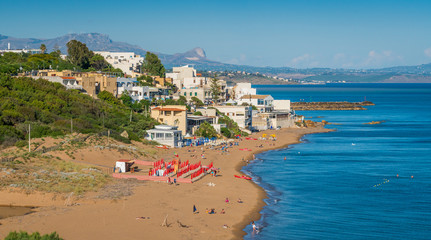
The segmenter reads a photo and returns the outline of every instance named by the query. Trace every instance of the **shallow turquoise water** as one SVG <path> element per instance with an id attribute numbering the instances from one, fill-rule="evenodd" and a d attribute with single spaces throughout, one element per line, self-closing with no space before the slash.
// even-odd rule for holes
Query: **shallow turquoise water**
<path id="1" fill-rule="evenodd" d="M 257 155 L 257 160 L 242 170 L 253 175 L 255 180 L 265 188 L 269 195 L 268 206 L 262 211 L 263 217 L 258 223 L 261 229 L 260 234 L 251 234 L 251 226 L 246 226 L 245 231 L 250 233 L 244 239 L 431 239 L 431 84 L 330 84 L 321 86 L 258 86 L 258 94 L 270 94 L 276 99 L 290 99 L 294 101 L 361 101 L 365 99 L 374 102 L 377 106 L 370 106 L 367 111 L 306 111 L 297 113 L 315 119 L 320 115 L 326 121 L 342 125 L 328 125 L 327 128 L 336 128 L 336 132 L 308 135 L 303 138 L 304 143 L 291 146 L 286 149 L 270 151 Z M 387 121 L 377 125 L 363 125 L 367 122 L 382 120 Z"/>

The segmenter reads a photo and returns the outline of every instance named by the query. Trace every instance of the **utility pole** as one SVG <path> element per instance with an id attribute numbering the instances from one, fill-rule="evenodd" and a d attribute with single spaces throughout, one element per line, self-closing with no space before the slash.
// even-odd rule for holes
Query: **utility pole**
<path id="1" fill-rule="evenodd" d="M 30 146 L 31 142 L 30 143 L 31 135 L 31 126 L 29 123 L 29 138 L 28 142 L 29 146 L 29 153 L 31 150 L 31 144 Z"/>

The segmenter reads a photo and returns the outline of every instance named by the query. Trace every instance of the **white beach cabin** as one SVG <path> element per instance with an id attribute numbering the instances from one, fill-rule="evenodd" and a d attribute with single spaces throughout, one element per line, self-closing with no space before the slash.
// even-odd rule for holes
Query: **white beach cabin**
<path id="1" fill-rule="evenodd" d="M 158 142 L 161 144 L 166 145 L 172 147 L 181 147 L 183 138 L 182 137 L 182 132 L 180 129 L 179 131 L 177 126 L 164 125 L 156 125 L 154 129 L 148 130 L 147 133 L 146 139 Z"/>

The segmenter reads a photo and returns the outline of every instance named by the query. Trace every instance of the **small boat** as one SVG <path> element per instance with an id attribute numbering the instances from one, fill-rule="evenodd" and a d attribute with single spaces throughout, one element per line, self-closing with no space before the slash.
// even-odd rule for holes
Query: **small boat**
<path id="1" fill-rule="evenodd" d="M 237 175 L 233 175 L 237 178 L 239 178 L 247 180 L 251 180 L 253 178 L 249 177 L 243 175 L 241 176 Z"/>

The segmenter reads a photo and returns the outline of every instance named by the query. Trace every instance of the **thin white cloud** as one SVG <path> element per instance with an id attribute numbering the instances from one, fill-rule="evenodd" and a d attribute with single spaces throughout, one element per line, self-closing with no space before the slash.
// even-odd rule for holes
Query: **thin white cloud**
<path id="1" fill-rule="evenodd" d="M 294 58 L 290 61 L 289 67 L 290 66 L 300 68 L 318 67 L 320 63 L 314 59 L 316 58 L 308 53 Z"/>
<path id="2" fill-rule="evenodd" d="M 393 51 L 387 50 L 383 51 L 379 52 L 380 51 L 371 50 L 368 54 L 368 56 L 364 62 L 362 63 L 363 67 L 379 67 L 387 65 L 396 63 L 402 60 L 402 56 L 397 55 L 392 52 Z"/>
<path id="3" fill-rule="evenodd" d="M 431 47 L 429 48 L 424 50 L 424 52 L 426 56 L 431 57 Z"/>

